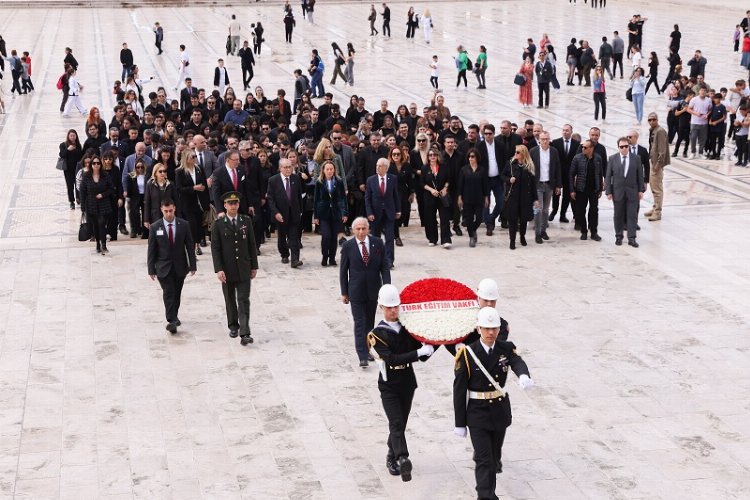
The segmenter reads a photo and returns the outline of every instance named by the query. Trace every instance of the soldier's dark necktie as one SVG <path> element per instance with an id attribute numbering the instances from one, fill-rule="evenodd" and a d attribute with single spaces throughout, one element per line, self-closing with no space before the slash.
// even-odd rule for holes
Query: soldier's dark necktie
<path id="1" fill-rule="evenodd" d="M 360 242 L 360 243 L 362 250 L 362 255 L 363 261 L 365 265 L 368 265 L 369 259 L 369 253 L 367 249 L 364 241 Z"/>
<path id="2" fill-rule="evenodd" d="M 237 222 L 236 218 L 233 218 L 232 221 L 232 226 L 233 230 L 237 231 Z"/>
<path id="3" fill-rule="evenodd" d="M 493 353 L 493 349 L 491 346 L 488 351 L 488 357 L 491 358 Z"/>
<path id="4" fill-rule="evenodd" d="M 169 222 L 168 227 L 168 233 L 169 245 L 173 247 L 174 241 L 173 224 Z"/>

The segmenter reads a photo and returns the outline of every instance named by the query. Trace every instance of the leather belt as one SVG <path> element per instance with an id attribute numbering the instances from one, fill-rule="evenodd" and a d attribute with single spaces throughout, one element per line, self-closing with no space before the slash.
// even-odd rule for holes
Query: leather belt
<path id="1" fill-rule="evenodd" d="M 501 392 L 496 390 L 497 391 L 478 392 L 472 391 L 468 391 L 470 399 L 487 400 L 502 398 L 503 394 Z"/>
<path id="2" fill-rule="evenodd" d="M 406 363 L 406 364 L 394 366 L 390 366 L 389 364 L 388 368 L 394 370 L 402 370 L 411 367 L 411 363 Z"/>

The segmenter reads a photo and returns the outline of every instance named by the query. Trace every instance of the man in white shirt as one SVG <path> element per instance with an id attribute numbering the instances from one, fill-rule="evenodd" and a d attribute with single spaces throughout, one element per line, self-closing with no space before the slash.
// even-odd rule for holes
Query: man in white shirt
<path id="1" fill-rule="evenodd" d="M 180 45 L 179 48 L 180 53 L 179 55 L 178 68 L 179 72 L 178 81 L 173 90 L 179 90 L 184 83 L 186 78 L 190 78 L 191 76 L 190 62 L 188 53 L 187 53 L 185 45 Z"/>
<path id="2" fill-rule="evenodd" d="M 544 240 L 549 240 L 546 230 L 548 226 L 549 210 L 553 193 L 559 196 L 562 186 L 562 169 L 558 151 L 550 146 L 550 136 L 548 132 L 540 132 L 539 137 L 539 146 L 532 148 L 530 154 L 535 166 L 534 171 L 536 179 L 537 197 L 541 206 L 535 213 L 534 217 L 535 225 L 535 240 L 537 244 L 542 244 Z"/>
<path id="3" fill-rule="evenodd" d="M 230 54 L 233 55 L 238 51 L 240 38 L 241 26 L 235 15 L 233 14 L 230 21 L 228 29 L 230 38 Z"/>

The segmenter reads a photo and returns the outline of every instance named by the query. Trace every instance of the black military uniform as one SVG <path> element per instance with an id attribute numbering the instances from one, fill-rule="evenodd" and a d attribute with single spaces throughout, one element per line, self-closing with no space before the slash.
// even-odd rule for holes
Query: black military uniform
<path id="1" fill-rule="evenodd" d="M 498 445 L 504 438 L 505 433 L 512 420 L 511 409 L 508 395 L 499 393 L 482 372 L 465 348 L 461 348 L 456 357 L 454 387 L 453 391 L 455 422 L 456 428 L 468 427 L 474 451 L 476 488 L 479 499 L 498 499 L 495 493 L 496 481 L 496 468 L 499 461 L 501 449 Z M 528 367 L 521 357 L 515 353 L 515 345 L 511 342 L 496 341 L 489 355 L 480 339 L 469 345 L 488 372 L 500 387 L 504 387 L 507 378 L 508 366 L 519 376 L 523 374 L 529 375 Z"/>
<path id="2" fill-rule="evenodd" d="M 497 339 L 499 341 L 507 341 L 509 333 L 509 323 L 502 317 L 500 318 L 501 324 L 499 332 Z M 475 329 L 461 342 L 465 345 L 468 345 L 480 339 L 481 337 L 477 329 Z M 446 344 L 445 346 L 446 350 L 454 356 L 456 355 L 456 344 Z"/>
<path id="3" fill-rule="evenodd" d="M 389 436 L 387 442 L 388 449 L 386 465 L 392 475 L 401 475 L 403 481 L 411 480 L 411 463 L 408 459 L 409 454 L 405 437 L 405 430 L 417 384 L 412 363 L 427 360 L 427 355 L 420 358 L 417 351 L 423 345 L 413 338 L 404 327 L 399 324 L 401 330 L 395 331 L 386 321 L 381 321 L 368 336 L 368 343 L 377 353 L 384 366 L 387 380 L 384 379 L 382 369 L 378 381 L 383 407 L 389 422 Z"/>
<path id="4" fill-rule="evenodd" d="M 230 337 L 235 338 L 240 333 L 242 346 L 253 342 L 249 325 L 251 276 L 253 270 L 258 270 L 257 250 L 251 216 L 238 213 L 233 221 L 228 214 L 215 221 L 211 233 L 211 244 L 214 272 L 224 271 L 227 280 L 222 285 Z M 224 194 L 223 201 L 239 201 L 240 195 L 236 191 Z"/>

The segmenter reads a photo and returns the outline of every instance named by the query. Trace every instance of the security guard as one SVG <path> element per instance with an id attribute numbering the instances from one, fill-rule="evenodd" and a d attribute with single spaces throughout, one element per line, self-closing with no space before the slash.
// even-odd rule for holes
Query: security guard
<path id="1" fill-rule="evenodd" d="M 235 338 L 240 334 L 242 346 L 253 342 L 249 325 L 251 279 L 256 277 L 258 267 L 257 250 L 251 217 L 239 214 L 240 194 L 231 190 L 223 195 L 225 214 L 222 218 L 216 220 L 211 231 L 211 245 L 214 270 L 222 285 L 230 337 Z"/>
<path id="2" fill-rule="evenodd" d="M 507 376 L 508 366 L 519 376 L 519 384 L 523 390 L 533 386 L 526 363 L 516 354 L 515 345 L 511 342 L 497 341 L 501 323 L 498 312 L 494 308 L 486 307 L 479 310 L 477 323 L 480 339 L 460 349 L 456 357 L 454 387 L 453 391 L 455 424 L 454 433 L 460 437 L 465 437 L 469 428 L 474 453 L 476 488 L 479 499 L 498 499 L 495 493 L 496 481 L 496 466 L 500 459 L 501 448 L 497 445 L 504 437 L 507 428 L 511 423 L 511 408 L 508 396 L 503 389 Z"/>
<path id="3" fill-rule="evenodd" d="M 405 430 L 417 384 L 412 364 L 418 360 L 425 361 L 434 351 L 433 345 L 422 344 L 413 338 L 399 322 L 400 295 L 398 289 L 389 283 L 379 288 L 378 303 L 383 312 L 384 318 L 368 335 L 368 342 L 377 355 L 381 371 L 378 382 L 383 407 L 389 422 L 389 436 L 387 441 L 388 451 L 386 459 L 386 467 L 391 475 L 401 475 L 402 481 L 411 481 L 412 466 L 405 437 Z"/>

